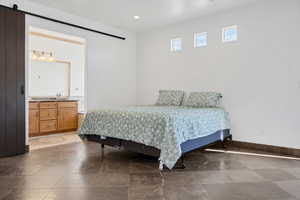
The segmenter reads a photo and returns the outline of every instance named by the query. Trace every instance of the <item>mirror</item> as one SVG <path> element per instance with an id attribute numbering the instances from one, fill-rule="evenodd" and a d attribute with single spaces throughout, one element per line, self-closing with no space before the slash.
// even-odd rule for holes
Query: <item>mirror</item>
<path id="1" fill-rule="evenodd" d="M 71 66 L 69 62 L 59 61 L 48 62 L 36 60 L 31 60 L 30 80 L 29 85 L 30 83 L 30 97 L 55 97 L 59 96 L 64 97 L 70 97 L 70 70 L 71 72 L 70 66 Z"/>

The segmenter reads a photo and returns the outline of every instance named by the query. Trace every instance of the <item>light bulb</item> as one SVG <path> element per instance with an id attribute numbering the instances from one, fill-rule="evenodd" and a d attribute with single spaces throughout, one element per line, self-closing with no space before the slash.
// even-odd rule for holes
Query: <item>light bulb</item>
<path id="1" fill-rule="evenodd" d="M 31 59 L 34 60 L 38 59 L 37 58 L 37 55 L 36 54 L 32 54 L 32 55 Z"/>
<path id="2" fill-rule="evenodd" d="M 42 52 L 40 58 L 39 56 L 39 60 L 46 60 L 45 54 L 46 53 Z"/>
<path id="3" fill-rule="evenodd" d="M 50 52 L 49 55 L 48 60 L 49 62 L 53 62 L 55 59 L 53 55 L 54 54 Z"/>
<path id="4" fill-rule="evenodd" d="M 39 57 L 36 55 L 36 51 L 33 51 L 32 54 L 31 59 L 33 60 L 35 60 Z"/>

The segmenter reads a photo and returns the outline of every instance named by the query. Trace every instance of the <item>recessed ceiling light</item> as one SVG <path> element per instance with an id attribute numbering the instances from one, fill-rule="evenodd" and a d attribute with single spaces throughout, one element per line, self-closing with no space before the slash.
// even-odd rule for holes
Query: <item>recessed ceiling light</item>
<path id="1" fill-rule="evenodd" d="M 135 21 L 136 20 L 140 19 L 140 16 L 136 16 L 138 15 L 134 16 Z"/>

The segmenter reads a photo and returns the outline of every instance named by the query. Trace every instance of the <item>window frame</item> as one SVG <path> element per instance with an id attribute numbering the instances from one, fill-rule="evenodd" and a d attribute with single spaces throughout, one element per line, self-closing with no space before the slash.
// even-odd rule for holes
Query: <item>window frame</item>
<path id="1" fill-rule="evenodd" d="M 223 27 L 222 30 L 222 42 L 225 43 L 235 42 L 238 41 L 238 25 L 230 25 L 232 26 Z M 226 40 L 225 37 L 225 33 L 228 29 L 229 30 L 231 29 L 235 29 L 236 31 L 236 38 L 232 40 Z"/>
<path id="2" fill-rule="evenodd" d="M 181 37 L 177 37 L 170 40 L 170 51 L 173 52 L 181 52 L 183 48 L 182 47 L 182 38 Z M 180 49 L 175 49 L 173 45 L 174 40 L 175 41 L 179 41 L 178 40 L 180 41 Z"/>
<path id="3" fill-rule="evenodd" d="M 194 33 L 194 48 L 202 48 L 208 46 L 208 32 L 197 32 L 199 33 Z M 205 35 L 206 37 L 206 44 L 201 46 L 197 46 L 197 38 L 198 36 L 202 36 Z"/>

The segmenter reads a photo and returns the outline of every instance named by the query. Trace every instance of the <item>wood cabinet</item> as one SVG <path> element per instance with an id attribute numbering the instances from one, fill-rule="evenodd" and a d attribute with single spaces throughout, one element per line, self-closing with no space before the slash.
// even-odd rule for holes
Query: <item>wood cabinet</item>
<path id="1" fill-rule="evenodd" d="M 29 102 L 29 128 L 30 136 L 36 136 L 45 135 L 64 132 L 67 131 L 72 131 L 77 130 L 78 126 L 78 105 L 76 101 L 68 101 L 64 102 Z"/>
<path id="2" fill-rule="evenodd" d="M 40 120 L 56 120 L 57 118 L 57 109 L 40 109 Z"/>
<path id="3" fill-rule="evenodd" d="M 42 133 L 47 132 L 45 133 L 49 132 L 53 132 L 57 131 L 57 120 L 49 120 L 45 121 L 40 121 L 40 132 Z"/>
<path id="4" fill-rule="evenodd" d="M 57 109 L 57 104 L 59 103 L 55 102 L 41 102 L 40 104 L 40 108 L 43 109 L 52 109 L 50 108 L 54 109 Z"/>
<path id="5" fill-rule="evenodd" d="M 33 134 L 38 134 L 39 132 L 40 121 L 39 117 L 40 113 L 39 115 L 39 110 L 35 109 L 30 109 L 29 112 L 29 119 L 30 117 L 29 124 L 29 130 L 30 134 L 35 135 Z"/>
<path id="6" fill-rule="evenodd" d="M 38 134 L 40 129 L 40 116 L 39 103 L 30 103 L 29 106 L 29 131 L 32 136 Z"/>
<path id="7" fill-rule="evenodd" d="M 76 129 L 78 126 L 77 102 L 76 104 L 72 103 L 66 104 L 68 103 L 59 103 L 58 108 L 59 109 L 58 114 L 58 129 L 61 130 L 65 130 Z"/>

